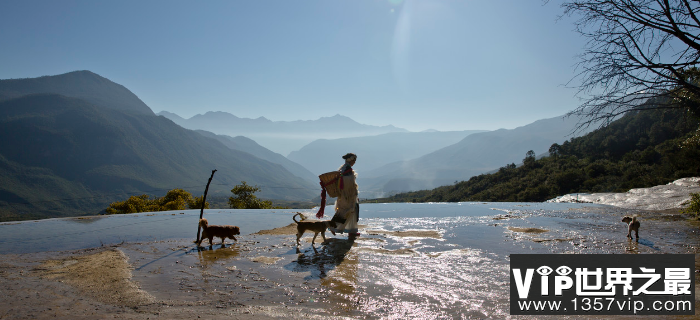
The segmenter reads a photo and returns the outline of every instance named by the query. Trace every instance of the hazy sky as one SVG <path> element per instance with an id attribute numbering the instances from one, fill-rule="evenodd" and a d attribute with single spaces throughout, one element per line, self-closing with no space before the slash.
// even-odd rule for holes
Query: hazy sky
<path id="1" fill-rule="evenodd" d="M 563 12 L 555 1 L 545 5 L 542 0 L 331 0 L 108 1 L 23 0 L 0 2 L 0 79 L 25 78 L 60 74 L 77 70 L 89 70 L 127 87 L 156 112 L 166 110 L 187 118 L 208 111 L 225 111 L 240 117 L 255 118 L 262 116 L 272 120 L 311 120 L 338 114 L 346 115 L 361 123 L 376 125 L 393 125 L 413 131 L 515 128 L 539 119 L 561 115 L 577 107 L 576 90 L 564 86 L 575 74 L 576 57 L 585 42 L 574 30 L 570 19 L 556 20 Z"/>

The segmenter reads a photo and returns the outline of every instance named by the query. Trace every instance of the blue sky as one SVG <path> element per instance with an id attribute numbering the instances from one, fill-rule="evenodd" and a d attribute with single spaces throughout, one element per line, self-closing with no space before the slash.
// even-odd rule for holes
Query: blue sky
<path id="1" fill-rule="evenodd" d="M 564 87 L 575 74 L 576 55 L 581 52 L 585 41 L 574 32 L 571 18 L 558 19 L 562 12 L 557 3 L 544 4 L 543 0 L 323 0 L 129 1 L 47 1 L 0 1 L 0 79 L 25 78 L 60 74 L 77 70 L 89 70 L 129 88 L 156 112 L 166 110 L 187 118 L 208 111 L 225 111 L 240 117 L 255 118 L 262 116 L 275 121 L 310 120 L 341 114 L 370 125 L 393 125 L 413 131 L 515 128 L 540 119 L 561 115 L 575 108 L 580 102 L 575 96 L 577 90 Z"/>

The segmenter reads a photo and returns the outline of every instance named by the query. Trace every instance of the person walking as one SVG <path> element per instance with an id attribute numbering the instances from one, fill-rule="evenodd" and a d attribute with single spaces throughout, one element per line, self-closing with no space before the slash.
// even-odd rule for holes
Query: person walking
<path id="1" fill-rule="evenodd" d="M 352 168 L 358 157 L 353 153 L 348 153 L 342 157 L 346 162 L 338 169 L 341 175 L 340 180 L 340 194 L 337 199 L 335 205 L 335 213 L 331 221 L 336 222 L 336 227 L 330 230 L 335 233 L 347 233 L 350 237 L 354 237 L 358 236 L 359 206 L 358 192 L 359 188 L 356 182 L 357 174 Z"/>

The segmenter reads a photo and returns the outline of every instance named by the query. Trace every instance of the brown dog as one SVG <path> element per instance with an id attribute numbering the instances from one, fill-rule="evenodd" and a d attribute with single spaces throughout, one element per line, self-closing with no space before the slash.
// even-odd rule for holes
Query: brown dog
<path id="1" fill-rule="evenodd" d="M 628 233 L 627 237 L 631 239 L 632 239 L 631 232 L 635 230 L 635 234 L 637 241 L 639 238 L 638 231 L 640 226 L 640 222 L 635 219 L 638 217 L 634 216 L 630 217 L 631 216 L 626 216 L 620 221 L 627 223 L 628 225 Z"/>
<path id="2" fill-rule="evenodd" d="M 315 232 L 312 242 L 312 246 L 319 232 L 322 236 L 325 243 L 326 242 L 325 233 L 326 229 L 330 227 L 336 227 L 336 223 L 332 221 L 305 221 L 301 213 L 298 213 L 293 216 L 293 220 L 297 223 L 297 245 L 300 245 L 300 239 L 305 231 L 308 230 Z M 302 216 L 302 221 L 297 221 L 295 216 Z"/>
<path id="3" fill-rule="evenodd" d="M 240 233 L 239 227 L 235 226 L 227 225 L 218 226 L 220 225 L 213 225 L 209 226 L 207 219 L 200 219 L 199 224 L 203 228 L 202 236 L 197 244 L 199 246 L 204 239 L 207 238 L 209 239 L 210 248 L 213 244 L 214 237 L 220 237 L 222 240 L 222 246 L 226 238 L 229 238 L 237 241 L 234 235 L 239 235 Z"/>

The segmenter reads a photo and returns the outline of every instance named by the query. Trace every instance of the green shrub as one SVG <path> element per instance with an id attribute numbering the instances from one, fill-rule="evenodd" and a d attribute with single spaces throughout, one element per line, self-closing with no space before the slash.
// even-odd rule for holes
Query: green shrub
<path id="1" fill-rule="evenodd" d="M 169 190 L 166 195 L 160 198 L 151 198 L 145 194 L 137 196 L 132 196 L 125 201 L 112 203 L 105 211 L 109 214 L 125 214 L 143 212 L 168 211 L 173 210 L 198 209 L 202 208 L 202 197 L 194 197 L 188 192 L 182 189 Z M 209 203 L 205 203 L 205 209 L 209 207 Z"/>
<path id="2" fill-rule="evenodd" d="M 248 185 L 244 180 L 241 185 L 237 185 L 230 191 L 237 197 L 229 197 L 229 207 L 232 209 L 272 209 L 272 203 L 273 202 L 259 199 L 253 194 L 261 189 L 256 186 L 252 186 Z"/>
<path id="3" fill-rule="evenodd" d="M 696 216 L 700 216 L 700 193 L 691 193 L 690 196 L 691 196 L 690 205 L 681 212 L 685 213 L 692 213 L 696 215 Z"/>

